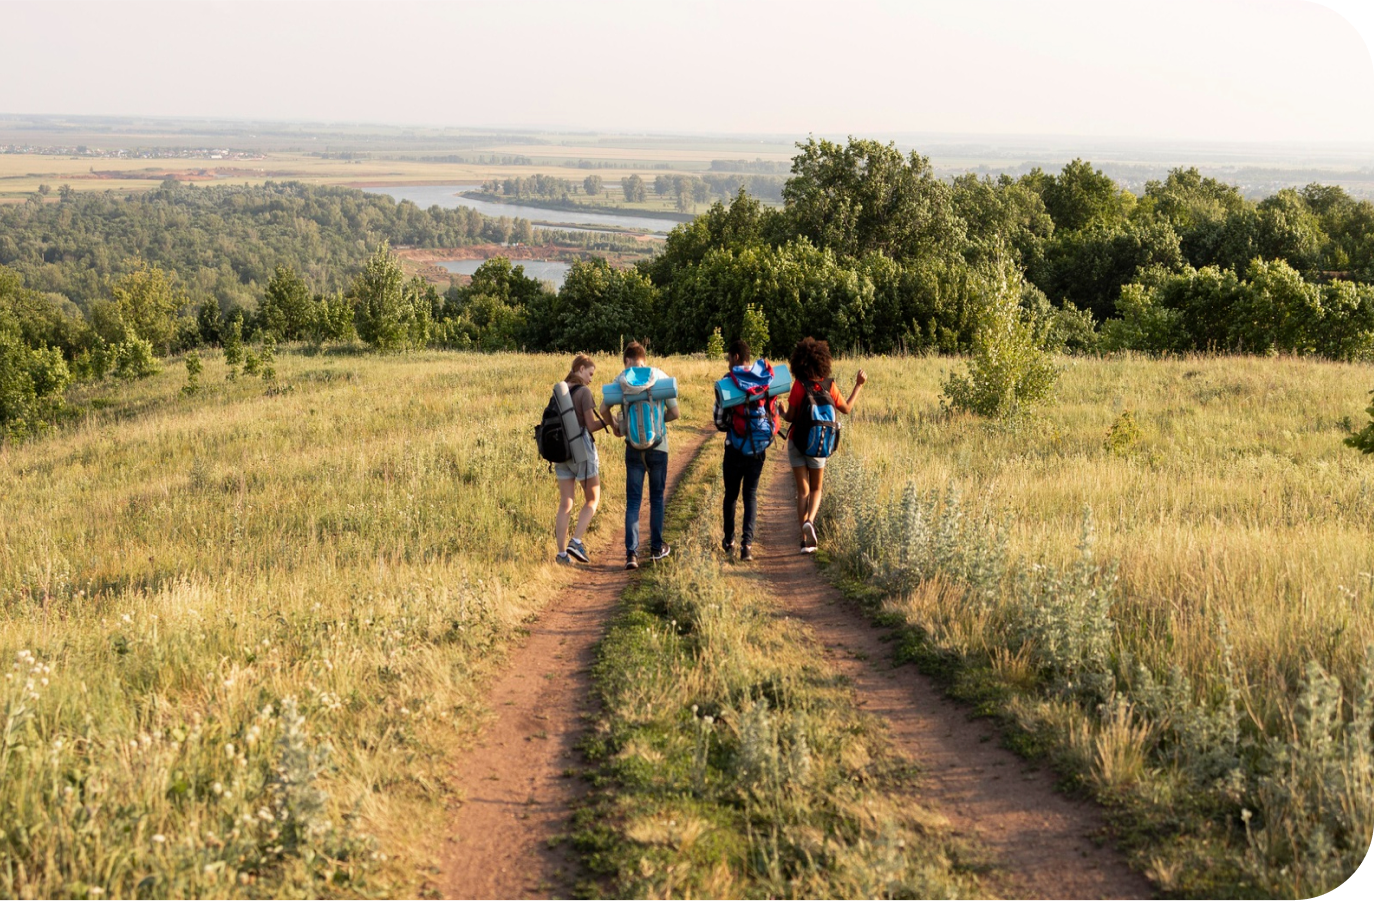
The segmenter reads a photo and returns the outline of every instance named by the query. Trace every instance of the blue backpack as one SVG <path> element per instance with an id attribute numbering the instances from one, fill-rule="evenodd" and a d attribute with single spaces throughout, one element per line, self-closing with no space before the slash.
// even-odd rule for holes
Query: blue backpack
<path id="1" fill-rule="evenodd" d="M 735 386 L 745 395 L 746 399 L 728 409 L 727 441 L 738 451 L 751 457 L 762 457 L 772 442 L 776 424 L 773 398 L 767 395 L 773 379 L 773 369 L 766 359 L 760 359 L 751 367 L 736 367 L 731 369 L 729 377 Z"/>
<path id="2" fill-rule="evenodd" d="M 794 429 L 796 444 L 805 456 L 817 458 L 825 458 L 833 454 L 838 447 L 840 436 L 840 425 L 837 411 L 830 393 L 833 380 L 827 378 L 818 385 L 804 382 L 806 415 L 799 424 L 805 427 Z"/>
<path id="3" fill-rule="evenodd" d="M 663 402 L 653 399 L 651 391 L 657 379 L 649 367 L 639 367 L 626 370 L 617 380 L 621 388 L 624 408 L 622 430 L 628 445 L 635 450 L 644 451 L 653 449 L 662 443 L 665 433 L 665 407 Z"/>

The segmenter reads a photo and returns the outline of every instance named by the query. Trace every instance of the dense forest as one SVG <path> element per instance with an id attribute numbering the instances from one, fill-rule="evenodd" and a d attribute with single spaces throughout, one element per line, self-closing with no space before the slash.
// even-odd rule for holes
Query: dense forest
<path id="1" fill-rule="evenodd" d="M 246 340 L 361 341 L 384 350 L 430 345 L 458 348 L 608 351 L 632 335 L 665 352 L 700 352 L 718 328 L 727 337 L 740 334 L 747 314 L 761 319 L 769 353 L 779 355 L 808 333 L 847 350 L 962 353 L 973 347 L 996 275 L 1010 265 L 1023 271 L 1022 315 L 1049 349 L 1074 353 L 1113 351 L 1287 353 L 1351 360 L 1374 357 L 1374 205 L 1322 184 L 1284 190 L 1257 203 L 1194 169 L 1177 169 L 1136 197 L 1081 159 L 1052 174 L 1037 169 L 1023 176 L 936 178 L 927 158 L 876 142 L 852 139 L 845 145 L 813 140 L 800 144 L 777 206 L 767 206 L 740 184 L 734 197 L 675 229 L 654 258 L 623 271 L 597 260 L 575 264 L 557 294 L 503 259 L 488 261 L 466 286 L 441 293 L 417 279 L 406 279 L 385 245 L 456 246 L 477 241 L 530 240 L 529 222 L 404 203 L 350 189 L 269 183 L 259 187 L 186 188 L 170 181 L 157 191 L 126 196 L 61 192 L 60 200 L 0 208 L 0 417 L 12 434 L 50 419 L 69 380 L 146 372 L 148 357 L 223 342 L 229 329 Z M 715 189 L 705 178 L 661 176 L 651 183 L 630 175 L 624 191 L 671 193 L 693 202 Z M 538 177 L 511 181 L 511 194 L 602 190 L 597 175 L 578 185 Z"/>

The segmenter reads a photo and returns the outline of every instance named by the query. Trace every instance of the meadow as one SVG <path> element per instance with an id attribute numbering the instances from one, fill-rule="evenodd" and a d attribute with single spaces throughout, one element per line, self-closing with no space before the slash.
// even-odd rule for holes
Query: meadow
<path id="1" fill-rule="evenodd" d="M 447 766 L 482 724 L 481 678 L 501 663 L 507 645 L 569 576 L 551 565 L 555 485 L 529 439 L 552 383 L 567 371 L 563 356 L 416 354 L 400 357 L 292 352 L 278 356 L 275 385 L 245 376 L 227 382 L 221 357 L 208 353 L 199 396 L 182 395 L 185 373 L 171 360 L 160 375 L 132 385 L 105 382 L 73 394 L 87 415 L 45 439 L 0 450 L 0 648 L 7 672 L 0 695 L 0 892 L 9 896 L 413 895 L 425 887 L 444 828 Z M 621 492 L 608 492 L 592 538 L 621 515 Z M 621 458 L 603 445 L 603 478 L 623 479 Z M 705 383 L 705 363 L 680 362 L 677 375 Z M 689 422 L 707 414 L 686 404 Z"/>
<path id="2" fill-rule="evenodd" d="M 1205 894 L 1311 895 L 1335 887 L 1363 858 L 1374 825 L 1368 731 L 1371 668 L 1366 655 L 1374 640 L 1374 462 L 1341 443 L 1362 421 L 1374 375 L 1370 367 L 1282 358 L 1194 358 L 1153 359 L 1064 359 L 1057 400 L 1014 422 L 998 424 L 941 411 L 939 390 L 953 360 L 864 359 L 871 382 L 830 479 L 825 547 L 839 576 L 882 617 L 907 628 L 915 657 L 952 680 L 954 691 L 1023 730 L 1024 744 L 1055 754 L 1068 773 L 1118 810 L 1135 834 L 1137 863 L 1167 890 Z M 1352 717 L 1365 733 L 1343 731 Z"/>
<path id="3" fill-rule="evenodd" d="M 0 874 L 0 893 L 17 897 L 400 895 L 428 891 L 449 803 L 448 767 L 484 724 L 483 682 L 569 574 L 552 566 L 553 484 L 528 435 L 567 360 L 561 356 L 421 352 L 392 357 L 291 347 L 277 358 L 275 383 L 227 375 L 219 353 L 207 350 L 202 392 L 188 397 L 177 360 L 144 382 L 83 385 L 69 398 L 81 414 L 41 438 L 0 450 Z M 821 545 L 827 571 L 902 635 L 902 652 L 950 680 L 951 690 L 1004 721 L 1023 751 L 1050 756 L 1113 811 L 1134 863 L 1168 893 L 1220 896 L 1304 896 L 1335 883 L 1364 857 L 1371 816 L 1366 648 L 1374 643 L 1374 462 L 1341 443 L 1362 422 L 1374 367 L 1284 358 L 1121 358 L 1065 358 L 1057 398 L 1026 418 L 1002 424 L 942 412 L 939 385 L 958 359 L 895 357 L 840 360 L 836 375 L 846 390 L 862 365 L 871 379 L 829 471 Z M 608 883 L 632 894 L 852 894 L 977 891 L 933 818 L 893 803 L 911 781 L 885 748 L 881 726 L 855 711 L 768 596 L 738 603 L 755 588 L 707 553 L 715 545 L 714 452 L 694 469 L 675 514 L 683 559 L 631 590 L 603 648 L 597 686 L 608 714 L 588 746 L 602 777 L 578 842 Z M 662 364 L 685 382 L 687 423 L 704 424 L 716 361 L 678 357 Z M 621 491 L 608 489 L 593 530 L 594 551 L 621 515 Z M 757 685 L 785 686 L 790 707 L 759 707 Z M 624 464 L 603 440 L 602 481 L 619 485 Z M 712 735 L 706 700 L 730 714 Z M 781 833 L 750 831 L 773 814 Z"/>

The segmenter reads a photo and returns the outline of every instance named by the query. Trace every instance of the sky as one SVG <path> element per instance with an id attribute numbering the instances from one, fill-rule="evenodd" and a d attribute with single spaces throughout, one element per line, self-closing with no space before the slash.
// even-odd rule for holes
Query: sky
<path id="1" fill-rule="evenodd" d="M 0 29 L 7 35 L 0 61 L 0 114 L 135 115 L 670 133 L 1043 135 L 1243 143 L 1374 144 L 1374 4 L 1364 0 L 885 0 L 677 0 L 461 0 L 457 2 L 0 2 Z"/>

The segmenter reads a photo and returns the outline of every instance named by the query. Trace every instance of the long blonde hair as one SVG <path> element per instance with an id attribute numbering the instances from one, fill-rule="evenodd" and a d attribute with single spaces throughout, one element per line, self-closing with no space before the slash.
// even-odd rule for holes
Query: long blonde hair
<path id="1" fill-rule="evenodd" d="M 578 353 L 574 357 L 568 374 L 564 381 L 572 385 L 576 385 L 585 384 L 578 374 L 578 370 L 586 366 L 595 366 L 595 362 L 591 356 L 584 353 Z"/>

